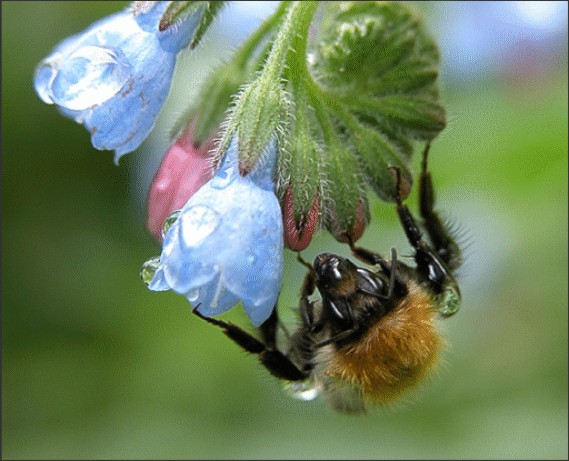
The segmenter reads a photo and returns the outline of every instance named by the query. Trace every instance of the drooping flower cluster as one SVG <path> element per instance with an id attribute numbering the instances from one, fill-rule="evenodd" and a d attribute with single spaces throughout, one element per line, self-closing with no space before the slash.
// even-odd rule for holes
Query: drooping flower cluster
<path id="1" fill-rule="evenodd" d="M 327 229 L 338 241 L 349 243 L 360 239 L 369 221 L 368 186 L 384 201 L 409 193 L 412 177 L 409 167 L 413 140 L 430 140 L 445 126 L 444 110 L 438 102 L 437 77 L 438 51 L 415 16 L 398 2 L 308 2 L 281 2 L 272 15 L 238 47 L 232 58 L 213 72 L 196 100 L 189 103 L 180 126 L 187 127 L 166 153 L 149 192 L 147 228 L 162 245 L 161 256 L 143 264 L 142 277 L 152 291 L 172 290 L 183 295 L 206 316 L 221 314 L 241 302 L 254 325 L 259 325 L 270 315 L 280 292 L 284 246 L 296 252 L 307 248 L 319 227 Z M 85 126 L 96 149 L 115 151 L 115 161 L 138 148 L 150 133 L 168 95 L 179 51 L 196 45 L 226 2 L 202 1 L 138 1 L 125 10 L 98 21 L 84 31 L 61 42 L 36 69 L 33 85 L 43 102 L 55 105 L 63 115 Z M 400 171 L 401 185 L 396 194 L 391 169 L 394 165 Z M 219 136 L 215 150 L 210 137 Z"/>

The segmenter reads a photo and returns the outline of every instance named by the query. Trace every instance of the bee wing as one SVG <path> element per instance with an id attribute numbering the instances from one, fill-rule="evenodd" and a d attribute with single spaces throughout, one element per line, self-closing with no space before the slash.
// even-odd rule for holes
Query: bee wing
<path id="1" fill-rule="evenodd" d="M 356 386 L 331 377 L 326 377 L 323 381 L 323 387 L 322 396 L 326 403 L 335 410 L 344 413 L 359 414 L 367 412 L 361 389 Z"/>

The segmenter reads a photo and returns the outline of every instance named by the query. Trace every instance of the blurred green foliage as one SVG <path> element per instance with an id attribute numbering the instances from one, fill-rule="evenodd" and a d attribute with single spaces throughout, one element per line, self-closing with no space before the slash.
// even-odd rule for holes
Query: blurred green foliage
<path id="1" fill-rule="evenodd" d="M 333 414 L 319 401 L 299 402 L 283 394 L 280 384 L 221 334 L 191 315 L 186 299 L 171 293 L 150 293 L 137 276 L 142 262 L 160 250 L 144 229 L 144 192 L 135 177 L 145 157 L 130 153 L 116 168 L 110 152 L 97 152 L 90 145 L 87 132 L 38 100 L 31 85 L 34 67 L 59 40 L 127 3 L 95 2 L 2 2 L 2 455 L 4 459 L 131 458 L 239 459 L 316 458 L 546 458 L 567 459 L 567 309 L 567 192 L 567 62 L 536 77 L 514 81 L 494 80 L 460 87 L 442 86 L 449 114 L 448 126 L 434 143 L 430 163 L 438 193 L 438 205 L 462 226 L 470 243 L 463 275 L 463 311 L 444 323 L 451 346 L 445 356 L 447 365 L 420 391 L 416 402 L 362 417 Z M 390 205 L 374 200 L 372 223 L 360 243 L 386 253 L 394 245 L 401 254 L 410 252 Z M 304 271 L 287 253 L 285 286 L 281 299 L 282 310 L 295 305 Z M 310 259 L 323 250 L 347 254 L 345 248 L 322 232 L 303 256 Z M 246 326 L 246 318 L 236 309 L 225 317 Z"/>

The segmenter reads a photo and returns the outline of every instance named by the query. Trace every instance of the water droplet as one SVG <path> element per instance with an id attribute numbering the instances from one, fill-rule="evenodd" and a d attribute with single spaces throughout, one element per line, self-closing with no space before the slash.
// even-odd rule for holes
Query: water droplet
<path id="1" fill-rule="evenodd" d="M 84 46 L 77 50 L 61 62 L 61 66 L 52 82 L 51 93 L 55 102 L 65 108 L 72 110 L 84 110 L 95 105 L 101 104 L 116 95 L 125 85 L 131 77 L 131 65 L 121 51 L 99 46 Z"/>
<path id="2" fill-rule="evenodd" d="M 150 284 L 160 264 L 160 257 L 155 257 L 148 260 L 144 263 L 141 268 L 140 275 L 142 280 L 146 285 Z"/>
<path id="3" fill-rule="evenodd" d="M 211 182 L 211 186 L 217 189 L 223 189 L 227 187 L 231 183 L 233 179 L 234 173 L 236 169 L 234 166 L 230 166 L 221 171 L 218 171 L 214 177 Z"/>
<path id="4" fill-rule="evenodd" d="M 314 399 L 319 395 L 320 391 L 319 387 L 315 385 L 312 380 L 308 380 L 300 382 L 287 382 L 283 387 L 286 393 L 292 397 L 296 399 L 306 401 L 310 401 Z"/>
<path id="5" fill-rule="evenodd" d="M 181 212 L 181 210 L 177 210 L 173 212 L 172 212 L 165 220 L 163 224 L 162 233 L 162 238 L 164 239 L 168 231 L 172 225 L 177 219 Z"/>
<path id="6" fill-rule="evenodd" d="M 460 296 L 457 291 L 454 287 L 450 287 L 442 292 L 439 296 L 438 305 L 438 310 L 441 315 L 445 317 L 448 317 L 454 314 L 458 311 L 460 306 L 461 300 Z"/>
<path id="7" fill-rule="evenodd" d="M 34 80 L 34 85 L 37 92 L 39 96 L 43 102 L 49 104 L 53 104 L 51 97 L 51 90 L 50 90 L 52 82 L 56 75 L 57 71 L 54 67 L 54 64 L 52 60 L 42 63 L 38 68 L 35 73 Z"/>
<path id="8" fill-rule="evenodd" d="M 219 225 L 220 219 L 217 213 L 212 209 L 205 205 L 197 205 L 185 210 L 181 219 L 183 220 L 181 224 L 183 241 L 187 247 L 193 247 L 199 244 L 214 231 Z"/>
<path id="9" fill-rule="evenodd" d="M 200 291 L 199 289 L 193 289 L 188 292 L 186 296 L 188 300 L 192 303 L 196 301 L 199 297 Z"/>

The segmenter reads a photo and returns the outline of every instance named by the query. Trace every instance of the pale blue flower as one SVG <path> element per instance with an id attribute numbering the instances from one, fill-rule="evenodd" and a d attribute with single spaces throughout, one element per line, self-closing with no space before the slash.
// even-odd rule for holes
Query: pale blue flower
<path id="1" fill-rule="evenodd" d="M 199 8 L 180 22 L 160 33 L 158 26 L 161 16 L 169 2 L 148 2 L 149 6 L 138 10 L 129 9 L 107 17 L 93 24 L 83 32 L 64 40 L 39 64 L 34 77 L 34 89 L 45 103 L 57 105 L 62 114 L 84 125 L 91 133 L 91 140 L 94 147 L 101 150 L 115 150 L 115 162 L 123 155 L 136 149 L 149 134 L 162 107 L 169 91 L 178 52 L 188 45 L 199 23 L 204 7 Z"/>
<path id="2" fill-rule="evenodd" d="M 218 315 L 230 309 L 240 301 L 253 324 L 258 326 L 269 317 L 276 302 L 280 288 L 283 264 L 283 233 L 282 216 L 279 203 L 275 195 L 273 175 L 277 156 L 277 144 L 274 139 L 270 142 L 252 171 L 247 176 L 241 176 L 238 169 L 237 141 L 234 137 L 215 176 L 195 193 L 186 204 L 164 238 L 160 264 L 149 286 L 151 290 L 161 291 L 171 289 L 187 298 L 193 306 L 199 305 L 199 312 L 206 316 Z"/>

